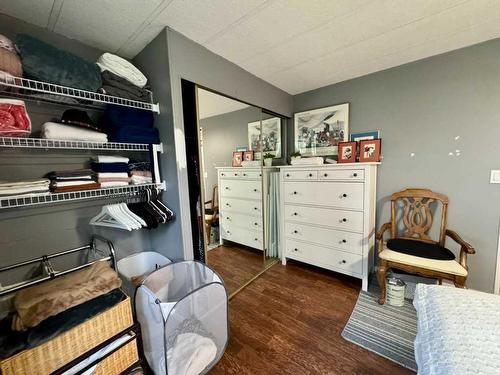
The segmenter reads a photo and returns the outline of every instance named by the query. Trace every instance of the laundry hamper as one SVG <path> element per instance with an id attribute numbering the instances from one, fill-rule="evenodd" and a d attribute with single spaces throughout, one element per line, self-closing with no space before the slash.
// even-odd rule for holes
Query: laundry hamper
<path id="1" fill-rule="evenodd" d="M 222 279 L 212 270 L 204 264 L 196 261 L 184 261 L 169 264 L 151 273 L 136 290 L 135 303 L 137 318 L 141 326 L 144 351 L 148 363 L 156 375 L 186 375 L 205 374 L 221 359 L 227 344 L 229 332 L 228 323 L 228 296 Z"/>

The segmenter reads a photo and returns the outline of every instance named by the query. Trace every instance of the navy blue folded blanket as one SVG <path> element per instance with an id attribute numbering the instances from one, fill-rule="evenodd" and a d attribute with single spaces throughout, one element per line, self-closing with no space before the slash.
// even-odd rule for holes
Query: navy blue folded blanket
<path id="1" fill-rule="evenodd" d="M 134 126 L 125 126 L 108 133 L 108 140 L 111 142 L 138 143 L 155 144 L 161 143 L 160 142 L 158 129 L 154 128 L 142 128 Z"/>
<path id="2" fill-rule="evenodd" d="M 92 162 L 92 170 L 96 172 L 103 173 L 113 173 L 128 172 L 128 163 L 102 163 Z"/>

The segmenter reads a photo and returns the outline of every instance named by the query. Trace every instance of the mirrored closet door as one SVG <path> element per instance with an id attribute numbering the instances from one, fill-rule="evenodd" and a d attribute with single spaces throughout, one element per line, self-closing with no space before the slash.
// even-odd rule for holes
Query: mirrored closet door
<path id="1" fill-rule="evenodd" d="M 197 91 L 198 133 L 203 207 L 205 255 L 206 263 L 221 275 L 230 295 L 237 292 L 263 270 L 266 256 L 265 214 L 266 206 L 266 193 L 262 190 L 268 185 L 269 169 L 262 168 L 263 158 L 261 128 L 261 109 L 246 104 L 198 87 Z"/>

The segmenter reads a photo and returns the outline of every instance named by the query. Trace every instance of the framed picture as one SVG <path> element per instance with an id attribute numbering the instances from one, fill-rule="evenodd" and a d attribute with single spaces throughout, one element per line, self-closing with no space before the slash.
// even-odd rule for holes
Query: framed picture
<path id="1" fill-rule="evenodd" d="M 352 133 L 350 135 L 350 141 L 354 141 L 359 142 L 362 140 L 371 140 L 380 138 L 380 134 L 379 130 L 374 130 L 376 131 L 368 131 L 364 132 Z"/>
<path id="2" fill-rule="evenodd" d="M 243 156 L 244 152 L 238 151 L 234 151 L 236 152 L 233 152 L 232 162 L 232 166 L 235 167 L 241 167 L 242 159 L 243 161 Z"/>
<path id="3" fill-rule="evenodd" d="M 236 146 L 235 150 L 238 151 L 244 151 L 242 152 L 248 151 L 248 147 L 246 146 Z"/>
<path id="4" fill-rule="evenodd" d="M 360 141 L 360 149 L 359 162 L 379 162 L 381 153 L 381 139 L 374 139 L 372 140 L 364 140 Z"/>
<path id="5" fill-rule="evenodd" d="M 295 151 L 299 151 L 304 156 L 309 156 L 338 155 L 338 143 L 344 141 L 348 141 L 349 119 L 349 103 L 345 103 L 314 110 L 296 113 L 294 117 L 295 143 Z"/>
<path id="6" fill-rule="evenodd" d="M 250 151 L 245 151 L 243 155 L 243 160 L 246 161 L 253 161 L 254 159 L 254 151 L 252 150 Z"/>
<path id="7" fill-rule="evenodd" d="M 275 158 L 281 158 L 281 118 L 277 117 L 272 118 L 248 123 L 248 150 L 252 150 L 255 152 L 254 157 L 255 160 L 261 160 L 261 152 L 273 154 Z"/>
<path id="8" fill-rule="evenodd" d="M 338 145 L 338 163 L 352 163 L 356 162 L 356 156 L 357 142 L 353 141 L 355 142 L 340 142 Z"/>

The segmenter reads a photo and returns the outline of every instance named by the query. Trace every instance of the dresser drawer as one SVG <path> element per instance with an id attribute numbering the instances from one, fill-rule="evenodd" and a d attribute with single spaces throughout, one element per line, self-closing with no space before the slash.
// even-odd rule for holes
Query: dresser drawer
<path id="1" fill-rule="evenodd" d="M 364 181 L 364 169 L 344 169 L 342 170 L 322 170 L 318 171 L 318 176 L 320 180 L 345 180 Z"/>
<path id="2" fill-rule="evenodd" d="M 335 269 L 348 272 L 346 273 L 361 275 L 363 270 L 362 263 L 362 256 L 349 253 L 311 244 L 307 244 L 292 240 L 286 240 L 286 257 L 308 263 Z"/>
<path id="3" fill-rule="evenodd" d="M 324 208 L 297 206 L 286 204 L 284 208 L 284 220 L 310 224 L 327 226 L 339 229 L 343 229 L 358 232 L 363 232 L 363 212 L 355 211 L 349 211 Z"/>
<path id="4" fill-rule="evenodd" d="M 228 212 L 240 212 L 245 214 L 258 216 L 262 215 L 262 202 L 259 200 L 246 200 L 235 198 L 223 197 L 220 202 L 220 210 Z"/>
<path id="5" fill-rule="evenodd" d="M 221 179 L 225 179 L 238 178 L 241 176 L 241 172 L 240 171 L 228 170 L 223 170 L 219 171 L 219 176 Z"/>
<path id="6" fill-rule="evenodd" d="M 351 253 L 362 255 L 363 236 L 359 233 L 348 232 L 317 227 L 294 223 L 287 222 L 285 225 L 285 236 L 289 238 L 316 243 L 316 244 L 330 247 L 334 247 Z"/>
<path id="7" fill-rule="evenodd" d="M 263 248 L 263 236 L 262 231 L 255 231 L 243 229 L 228 223 L 221 223 L 221 237 L 226 240 L 232 241 L 238 243 L 254 248 L 262 250 Z"/>
<path id="8" fill-rule="evenodd" d="M 318 176 L 318 171 L 304 170 L 285 171 L 287 170 L 283 171 L 283 179 L 286 180 L 317 180 Z"/>
<path id="9" fill-rule="evenodd" d="M 250 216 L 245 214 L 232 212 L 220 211 L 220 218 L 223 224 L 229 224 L 233 226 L 239 227 L 250 230 L 262 231 L 262 217 L 258 216 Z"/>
<path id="10" fill-rule="evenodd" d="M 361 210 L 363 209 L 363 194 L 364 184 L 360 183 L 336 182 L 321 182 L 317 181 L 303 182 L 287 182 L 284 183 L 284 201 L 288 203 L 298 204 L 327 206 Z"/>
<path id="11" fill-rule="evenodd" d="M 261 179 L 262 175 L 262 172 L 253 170 L 251 171 L 247 171 L 243 169 L 240 173 L 241 178 L 244 179 Z"/>
<path id="12" fill-rule="evenodd" d="M 256 181 L 252 180 L 244 180 L 240 179 L 236 180 L 227 180 L 223 179 L 225 180 L 221 180 L 220 193 L 222 197 L 237 197 L 251 199 L 261 199 L 262 187 L 262 183 L 260 180 Z"/>

